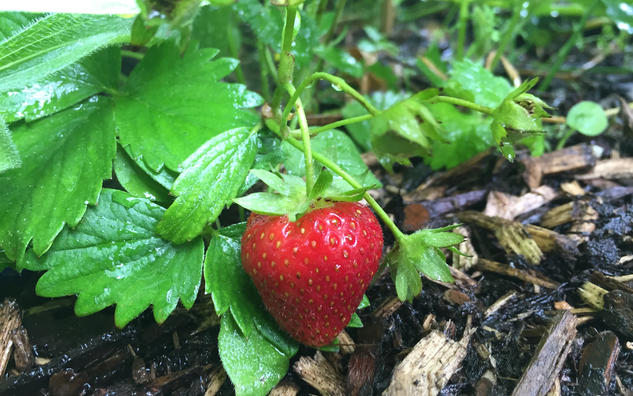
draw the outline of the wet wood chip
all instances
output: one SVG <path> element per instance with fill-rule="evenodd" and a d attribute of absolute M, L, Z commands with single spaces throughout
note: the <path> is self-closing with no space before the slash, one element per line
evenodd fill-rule
<path fill-rule="evenodd" d="M 451 340 L 439 331 L 434 331 L 419 341 L 413 349 L 401 363 L 395 368 L 391 383 L 382 396 L 424 396 L 437 395 L 446 385 L 454 373 L 461 367 L 461 363 L 466 355 L 468 344 L 473 333 L 474 329 L 464 335 L 460 342 Z"/>
<path fill-rule="evenodd" d="M 511 254 L 513 253 L 523 255 L 531 264 L 536 265 L 540 262 L 543 257 L 543 253 L 522 224 L 498 217 L 485 216 L 485 214 L 473 211 L 465 211 L 457 214 L 458 219 L 467 223 L 488 229 L 494 232 L 501 245 L 507 253 Z"/>
<path fill-rule="evenodd" d="M 465 256 L 457 254 L 453 254 L 452 259 L 452 266 L 458 270 L 467 271 L 477 263 L 478 255 L 472 243 L 470 227 L 462 226 L 455 228 L 452 232 L 459 234 L 465 237 L 464 241 L 456 248 Z"/>
<path fill-rule="evenodd" d="M 314 358 L 303 356 L 294 364 L 294 371 L 305 381 L 320 392 L 324 396 L 345 396 L 345 383 L 343 377 L 336 373 L 335 369 L 331 365 L 325 358 L 321 352 L 317 351 Z"/>
<path fill-rule="evenodd" d="M 0 305 L 0 378 L 3 378 L 8 363 L 12 353 L 14 343 L 13 340 L 13 331 L 21 326 L 22 317 L 19 308 L 15 300 L 6 298 L 3 304 Z"/>
<path fill-rule="evenodd" d="M 21 373 L 29 370 L 35 365 L 35 357 L 30 342 L 27 330 L 23 326 L 13 330 L 12 335 L 14 346 L 14 352 L 13 354 L 16 367 Z"/>
<path fill-rule="evenodd" d="M 487 309 L 484 314 L 484 318 L 488 318 L 494 314 L 499 310 L 518 297 L 518 292 L 514 291 L 510 291 L 504 295 L 500 298 Z"/>
<path fill-rule="evenodd" d="M 602 179 L 614 180 L 615 179 L 628 179 L 633 178 L 633 158 L 627 157 L 628 158 L 606 159 L 608 160 L 599 161 L 591 171 L 587 173 L 574 176 L 579 180 Z"/>
<path fill-rule="evenodd" d="M 573 146 L 545 154 L 539 157 L 525 156 L 519 160 L 524 164 L 526 169 L 523 176 L 525 181 L 530 188 L 536 188 L 540 186 L 543 176 L 568 171 L 579 170 L 593 166 L 596 162 L 596 158 L 590 145 L 582 144 L 581 145 Z"/>
<path fill-rule="evenodd" d="M 565 193 L 573 197 L 577 197 L 585 195 L 586 193 L 582 187 L 580 186 L 578 182 L 574 180 L 574 181 L 569 182 L 561 183 L 560 189 Z"/>
<path fill-rule="evenodd" d="M 222 365 L 218 365 L 210 371 L 207 377 L 207 388 L 205 392 L 204 396 L 214 396 L 217 394 L 227 378 L 227 374 Z M 297 394 L 285 394 L 281 393 L 283 394 L 278 394 L 278 396 L 286 395 L 287 396 L 293 396 Z M 273 395 L 274 389 L 269 395 Z"/>
<path fill-rule="evenodd" d="M 604 297 L 608 292 L 608 291 L 590 282 L 586 282 L 578 289 L 578 293 L 583 301 L 595 309 L 600 310 L 604 309 Z"/>
<path fill-rule="evenodd" d="M 570 352 L 573 341 L 576 335 L 576 317 L 568 311 L 559 311 L 552 321 L 547 330 L 542 337 L 540 342 L 528 366 L 513 392 L 512 396 L 535 396 L 546 395 L 552 387 L 562 368 L 567 356 Z"/>
<path fill-rule="evenodd" d="M 394 313 L 402 306 L 403 302 L 397 297 L 393 297 L 386 300 L 377 307 L 372 313 L 372 317 L 377 318 L 385 319 L 389 317 Z"/>
<path fill-rule="evenodd" d="M 542 252 L 549 252 L 554 251 L 560 253 L 566 258 L 571 259 L 578 254 L 578 242 L 569 237 L 545 228 L 529 224 L 524 226 L 526 230 L 530 235 Z"/>
<path fill-rule="evenodd" d="M 496 191 L 491 192 L 488 196 L 487 204 L 483 213 L 488 216 L 494 216 L 504 218 L 509 220 L 513 220 L 518 216 L 538 208 L 551 201 L 557 197 L 557 193 L 549 186 L 541 186 L 519 197 Z"/>
<path fill-rule="evenodd" d="M 551 289 L 556 289 L 560 284 L 551 280 L 542 279 L 542 278 L 534 276 L 525 271 L 510 267 L 511 266 L 484 259 L 480 259 L 476 267 L 479 270 L 492 272 L 516 278 L 537 285 Z"/>
<path fill-rule="evenodd" d="M 268 396 L 296 396 L 300 390 L 300 386 L 294 382 L 289 380 L 282 380 L 279 384 L 272 389 Z"/>
<path fill-rule="evenodd" d="M 580 394 L 589 396 L 605 394 L 608 389 L 614 369 L 614 366 L 620 351 L 620 344 L 617 336 L 612 331 L 606 331 L 597 335 L 597 339 L 589 344 L 584 348 L 578 369 L 578 382 Z"/>

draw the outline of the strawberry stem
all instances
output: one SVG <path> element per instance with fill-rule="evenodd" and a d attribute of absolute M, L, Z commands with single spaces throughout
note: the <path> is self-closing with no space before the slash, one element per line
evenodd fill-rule
<path fill-rule="evenodd" d="M 382 219 L 385 224 L 392 232 L 397 242 L 401 242 L 405 237 L 405 234 L 400 230 L 390 218 L 389 216 L 375 200 L 368 193 L 364 193 L 364 198 L 374 210 L 378 216 Z M 347 173 L 335 163 L 328 158 L 316 152 L 312 152 L 313 157 L 336 174 L 340 176 L 354 188 L 362 188 L 363 186 L 355 180 L 352 176 Z M 304 146 L 297 140 L 292 137 L 287 137 L 286 141 L 299 150 L 304 152 Z"/>
<path fill-rule="evenodd" d="M 298 115 L 303 144 L 303 150 L 305 158 L 306 190 L 307 195 L 310 196 L 315 179 L 314 173 L 310 137 L 306 115 L 300 99 L 296 98 L 296 107 Z M 290 94 L 294 94 L 296 92 L 292 83 L 287 83 L 283 85 Z"/>

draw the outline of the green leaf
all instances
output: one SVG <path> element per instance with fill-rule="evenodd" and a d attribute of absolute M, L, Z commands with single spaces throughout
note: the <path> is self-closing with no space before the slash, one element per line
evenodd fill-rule
<path fill-rule="evenodd" d="M 49 14 L 30 25 L 25 29 L 12 36 L 0 44 L 0 91 L 6 91 L 12 89 L 20 89 L 74 63 L 83 57 L 100 48 L 109 45 L 129 41 L 131 27 L 133 22 L 132 18 L 125 19 L 114 15 L 62 14 Z"/>
<path fill-rule="evenodd" d="M 333 179 L 332 173 L 326 169 L 322 169 L 312 189 L 309 199 L 315 199 L 324 195 L 328 188 L 332 185 Z"/>
<path fill-rule="evenodd" d="M 236 394 L 253 395 L 266 395 L 269 391 L 287 372 L 290 358 L 297 353 L 299 344 L 281 331 L 274 320 L 267 312 L 252 282 L 242 267 L 240 257 L 240 240 L 245 228 L 245 222 L 218 230 L 213 236 L 205 260 L 205 272 L 206 292 L 211 293 L 217 313 L 222 315 L 221 328 L 219 338 L 219 349 L 222 362 L 236 389 Z"/>
<path fill-rule="evenodd" d="M 331 130 L 319 134 L 312 139 L 311 146 L 312 150 L 327 156 L 331 160 L 352 176 L 356 176 L 361 175 L 368 170 L 353 142 L 345 133 L 337 130 Z M 284 164 L 289 174 L 303 177 L 305 174 L 305 161 L 303 153 L 293 147 L 287 142 L 282 143 L 288 157 Z M 371 172 L 365 180 L 365 185 L 374 185 L 381 187 L 382 185 Z M 323 167 L 318 161 L 314 161 L 315 171 Z"/>
<path fill-rule="evenodd" d="M 9 259 L 4 252 L 5 251 L 0 250 L 0 273 L 6 268 L 11 268 L 15 269 L 15 263 L 10 260 Z"/>
<path fill-rule="evenodd" d="M 142 14 L 138 14 L 133 24 L 131 34 L 130 44 L 134 46 L 145 46 L 153 39 L 160 27 L 159 25 L 150 26 L 146 25 L 146 21 Z"/>
<path fill-rule="evenodd" d="M 419 230 L 420 238 L 423 242 L 425 244 L 429 246 L 441 248 L 442 247 L 447 247 L 457 245 L 463 242 L 464 238 L 461 234 L 454 233 L 450 232 L 436 232 L 436 230 Z"/>
<path fill-rule="evenodd" d="M 327 47 L 319 47 L 315 49 L 315 53 L 321 58 L 336 69 L 353 77 L 358 78 L 362 78 L 364 71 L 364 65 L 362 61 L 358 61 L 346 51 L 338 47 L 329 46 Z"/>
<path fill-rule="evenodd" d="M 356 313 L 353 313 L 350 320 L 349 325 L 348 323 L 347 327 L 352 328 L 362 328 L 363 326 L 362 320 L 360 318 Z"/>
<path fill-rule="evenodd" d="M 230 56 L 229 34 L 232 34 L 234 38 L 239 40 L 241 36 L 238 29 L 234 25 L 233 20 L 235 16 L 235 12 L 233 7 L 216 7 L 209 5 L 202 7 L 193 22 L 191 37 L 200 42 L 200 47 L 205 48 L 215 48 L 219 50 L 219 56 Z"/>
<path fill-rule="evenodd" d="M 249 128 L 237 128 L 223 133 L 211 139 L 190 156 L 183 164 L 184 170 L 176 180 L 171 190 L 171 194 L 178 197 L 175 201 L 167 210 L 163 219 L 158 226 L 159 233 L 164 237 L 177 243 L 182 243 L 198 236 L 206 224 L 215 220 L 226 204 L 236 197 L 239 189 L 245 180 L 256 153 L 256 134 L 251 132 Z"/>
<path fill-rule="evenodd" d="M 598 103 L 587 101 L 582 101 L 573 106 L 569 111 L 566 120 L 567 123 L 570 127 L 587 136 L 596 136 L 605 131 L 608 125 L 608 120 L 603 108 Z"/>
<path fill-rule="evenodd" d="M 473 62 L 467 58 L 462 61 L 453 62 L 453 68 L 449 73 L 451 78 L 444 85 L 446 93 L 451 96 L 455 96 L 464 99 L 473 101 L 477 104 L 489 107 L 495 107 L 501 104 L 506 96 L 512 91 L 511 85 L 505 78 L 499 77 L 495 77 L 492 72 L 484 68 L 482 64 Z"/>
<path fill-rule="evenodd" d="M 259 105 L 262 101 L 261 96 L 246 90 L 243 85 L 222 83 L 217 81 L 230 73 L 238 65 L 236 60 L 225 58 L 208 62 L 218 51 L 213 49 L 197 49 L 195 43 L 190 43 L 185 54 L 181 57 L 175 41 L 171 40 L 151 48 L 130 75 L 123 94 L 116 106 L 116 120 L 121 142 L 125 146 L 129 145 L 132 159 L 142 157 L 152 172 L 158 172 L 164 164 L 171 170 L 179 170 L 179 165 L 199 147 L 210 139 L 230 129 L 255 125 L 259 117 L 240 109 Z"/>
<path fill-rule="evenodd" d="M 356 143 L 361 147 L 364 152 L 371 151 L 371 131 L 370 133 L 371 123 L 370 119 L 361 122 L 347 125 L 346 128 Z M 366 96 L 366 99 L 379 110 L 385 110 L 401 100 L 406 99 L 406 96 L 397 92 L 387 91 L 389 92 L 381 92 L 379 91 L 372 94 L 370 97 Z M 343 117 L 347 119 L 367 114 L 367 110 L 362 105 L 356 101 L 352 101 L 344 106 L 342 110 Z"/>
<path fill-rule="evenodd" d="M 609 18 L 616 23 L 619 29 L 626 31 L 630 34 L 633 34 L 633 7 L 630 2 L 619 0 L 602 0 L 602 2 L 606 7 L 606 13 Z"/>
<path fill-rule="evenodd" d="M 234 319 L 240 330 L 246 337 L 250 337 L 253 327 L 253 319 L 256 313 L 257 306 L 250 302 L 258 300 L 259 296 L 253 286 L 249 277 L 242 267 L 240 257 L 240 239 L 219 235 L 214 235 L 208 247 L 204 263 L 205 292 L 211 295 L 217 315 L 223 315 L 230 309 Z"/>
<path fill-rule="evenodd" d="M 410 157 L 430 155 L 431 140 L 444 141 L 442 130 L 432 114 L 422 102 L 440 93 L 437 89 L 427 89 L 405 100 L 398 102 L 372 119 L 371 124 L 371 146 L 382 165 L 391 172 L 395 161 L 408 166 Z"/>
<path fill-rule="evenodd" d="M 3 41 L 12 36 L 25 29 L 25 28 L 36 20 L 44 16 L 44 14 L 25 12 L 0 12 L 0 41 Z"/>
<path fill-rule="evenodd" d="M 121 65 L 121 55 L 119 47 L 107 47 L 57 72 L 40 79 L 27 86 L 0 92 L 0 113 L 8 123 L 24 118 L 29 122 L 67 108 L 90 96 L 102 92 L 116 92 Z"/>
<path fill-rule="evenodd" d="M 0 174 L 9 169 L 19 168 L 22 164 L 19 153 L 11 137 L 11 133 L 6 126 L 1 116 L 0 117 Z"/>
<path fill-rule="evenodd" d="M 427 106 L 446 132 L 444 137 L 450 144 L 434 141 L 432 145 L 433 156 L 425 158 L 425 162 L 430 165 L 432 169 L 437 170 L 445 167 L 448 169 L 453 168 L 495 144 L 494 140 L 490 132 L 490 124 L 492 120 L 488 117 L 476 112 L 466 113 L 459 111 L 454 105 L 446 103 L 438 103 Z"/>
<path fill-rule="evenodd" d="M 89 203 L 95 204 L 102 187 L 102 181 L 111 177 L 113 160 L 116 154 L 115 126 L 111 99 L 103 97 L 93 97 L 77 106 L 29 124 L 22 123 L 13 130 L 13 138 L 23 163 L 22 167 L 6 171 L 0 175 L 0 223 L 0 245 L 11 260 L 21 259 L 28 244 L 32 239 L 35 254 L 40 255 L 47 251 L 56 235 L 61 231 L 65 223 L 73 227 L 77 226 Z"/>
<path fill-rule="evenodd" d="M 236 395 L 253 396 L 265 396 L 287 373 L 289 366 L 289 357 L 283 353 L 272 344 L 257 330 L 253 331 L 248 337 L 242 334 L 233 317 L 225 314 L 222 318 L 218 342 L 219 353 L 224 367 L 234 386 Z"/>
<path fill-rule="evenodd" d="M 169 196 L 169 191 L 153 179 L 132 160 L 121 146 L 117 146 L 117 155 L 114 164 L 114 170 L 118 181 L 129 193 L 138 198 L 145 198 L 151 201 L 164 202 L 171 202 L 173 198 Z"/>
<path fill-rule="evenodd" d="M 162 168 L 159 172 L 155 172 L 149 169 L 141 157 L 133 157 L 129 146 L 122 146 L 126 153 L 142 171 L 159 184 L 169 191 L 172 187 L 179 173 L 171 170 L 165 167 Z"/>
<path fill-rule="evenodd" d="M 75 230 L 64 228 L 47 254 L 39 258 L 32 249 L 28 251 L 24 261 L 25 267 L 31 270 L 49 270 L 39 279 L 36 290 L 40 296 L 55 297 L 78 294 L 75 311 L 78 316 L 88 315 L 116 303 L 115 320 L 117 327 L 124 326 L 152 305 L 156 321 L 162 323 L 175 308 L 180 298 L 185 308 L 191 308 L 196 298 L 201 278 L 204 245 L 201 238 L 186 244 L 177 246 L 160 238 L 156 231 L 156 227 L 165 210 L 145 199 L 135 198 L 125 192 L 105 189 L 100 195 L 98 205 L 90 208 Z"/>

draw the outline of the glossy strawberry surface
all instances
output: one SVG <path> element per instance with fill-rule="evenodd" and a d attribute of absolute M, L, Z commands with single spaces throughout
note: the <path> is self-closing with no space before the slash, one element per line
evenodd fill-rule
<path fill-rule="evenodd" d="M 253 214 L 249 218 L 246 231 L 242 238 L 242 266 L 253 280 L 268 310 L 282 328 L 298 341 L 311 347 L 320 347 L 330 344 L 348 324 L 378 268 L 383 246 L 383 237 L 381 227 L 372 212 L 362 204 L 354 202 L 335 202 L 332 206 L 310 211 L 295 222 L 290 222 L 286 216 L 269 216 Z"/>

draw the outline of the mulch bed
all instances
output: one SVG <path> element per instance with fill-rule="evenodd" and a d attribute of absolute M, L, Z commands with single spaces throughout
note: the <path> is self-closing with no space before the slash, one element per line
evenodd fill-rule
<path fill-rule="evenodd" d="M 512 165 L 490 150 L 447 172 L 432 173 L 421 163 L 390 176 L 373 167 L 387 187 L 374 193 L 399 226 L 410 232 L 425 227 L 439 227 L 457 223 L 464 225 L 456 230 L 469 238 L 459 249 L 468 256 L 447 255 L 457 283 L 447 284 L 423 278 L 423 292 L 410 303 L 401 303 L 395 296 L 394 285 L 387 271 L 366 293 L 373 304 L 359 313 L 366 326 L 343 333 L 339 353 L 317 352 L 304 346 L 292 361 L 289 374 L 273 392 L 280 395 L 378 395 L 461 395 L 560 395 L 632 394 L 633 382 L 633 239 L 633 159 L 615 151 L 607 143 L 578 142 L 574 146 L 534 159 L 524 154 Z M 191 312 L 180 308 L 162 325 L 157 325 L 148 311 L 121 331 L 113 327 L 113 308 L 85 318 L 77 318 L 73 312 L 74 297 L 51 300 L 34 296 L 35 272 L 0 277 L 0 297 L 6 299 L 0 310 L 0 369 L 7 367 L 0 383 L 0 395 L 230 395 L 235 393 L 220 363 L 217 346 L 218 321 L 208 296 L 201 295 Z M 10 354 L 2 354 L 9 340 L 14 346 Z M 386 246 L 391 246 L 394 238 L 386 231 Z"/>

